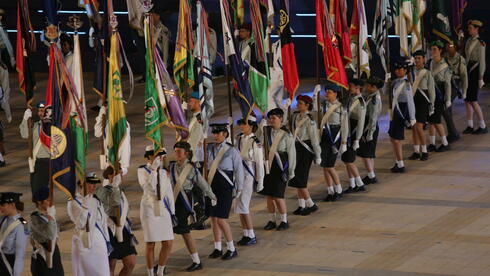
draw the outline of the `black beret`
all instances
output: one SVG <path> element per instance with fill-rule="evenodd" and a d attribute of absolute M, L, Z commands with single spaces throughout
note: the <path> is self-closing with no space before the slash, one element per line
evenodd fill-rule
<path fill-rule="evenodd" d="M 284 111 L 280 108 L 275 108 L 271 110 L 267 113 L 267 118 L 269 118 L 274 115 L 276 116 L 280 116 L 283 117 L 284 115 Z"/>

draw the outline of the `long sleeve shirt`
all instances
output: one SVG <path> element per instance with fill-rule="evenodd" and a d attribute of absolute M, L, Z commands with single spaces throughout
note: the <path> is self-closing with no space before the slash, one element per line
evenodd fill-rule
<path fill-rule="evenodd" d="M 197 168 L 193 167 L 189 172 L 186 177 L 182 186 L 182 190 L 189 192 L 193 189 L 194 185 L 197 185 L 204 195 L 209 198 L 215 200 L 216 198 L 215 194 L 213 193 L 211 188 L 206 181 Z M 171 178 L 173 186 L 177 184 L 174 182 L 178 179 L 182 172 L 189 162 L 190 161 L 185 161 L 181 166 L 176 162 L 171 165 L 170 169 L 172 174 L 174 174 L 175 178 Z"/>
<path fill-rule="evenodd" d="M 41 143 L 39 139 L 39 136 L 41 128 L 41 123 L 42 122 L 38 121 L 33 123 L 33 127 L 32 128 L 33 131 L 32 136 L 33 146 L 35 149 L 37 142 Z M 20 125 L 19 128 L 21 136 L 24 139 L 28 139 L 28 122 L 27 120 L 23 120 Z M 40 145 L 39 149 L 36 155 L 37 158 L 49 158 L 51 157 L 50 153 L 48 149 L 42 145 Z"/>
<path fill-rule="evenodd" d="M 365 129 L 366 137 L 368 141 L 372 140 L 373 139 L 373 135 L 376 130 L 377 122 L 378 122 L 378 118 L 382 110 L 382 103 L 380 94 L 379 90 L 371 94 L 366 97 L 366 113 L 367 123 Z"/>
<path fill-rule="evenodd" d="M 203 151 L 203 147 L 202 149 L 204 139 L 203 126 L 201 120 L 197 118 L 200 117 L 200 112 L 196 112 L 192 114 L 192 117 L 189 124 L 189 136 L 187 141 L 190 145 L 194 153 L 192 160 L 193 162 L 202 161 L 204 160 Z"/>
<path fill-rule="evenodd" d="M 157 173 L 157 169 L 152 169 L 150 163 L 139 167 L 137 172 L 138 176 L 138 181 L 143 190 L 142 202 L 146 205 L 153 209 L 155 208 L 153 204 L 157 204 L 158 187 L 158 183 L 160 183 L 160 195 L 162 200 L 158 202 L 161 208 L 166 208 L 163 201 L 166 199 L 169 206 L 171 214 L 175 214 L 175 209 L 173 192 L 171 182 L 169 178 L 166 170 L 159 168 Z M 158 182 L 158 178 L 160 178 L 160 182 Z"/>
<path fill-rule="evenodd" d="M 47 215 L 42 213 L 39 211 L 35 211 L 31 213 L 30 220 L 30 233 L 33 239 L 40 243 L 40 244 L 54 240 L 58 234 L 58 227 L 56 221 L 53 219 L 49 219 Z"/>
<path fill-rule="evenodd" d="M 475 62 L 478 62 L 480 78 L 483 78 L 486 68 L 486 58 L 485 60 L 486 55 L 485 53 L 486 49 L 486 45 L 484 41 L 478 36 L 476 36 L 468 39 L 465 45 L 465 49 L 466 59 L 468 62 L 468 64 Z"/>
<path fill-rule="evenodd" d="M 330 126 L 339 126 L 341 125 L 342 113 L 344 109 L 341 104 L 338 100 L 336 100 L 333 102 L 326 101 L 324 105 L 324 114 L 328 113 L 329 108 L 334 108 L 335 106 L 339 106 L 334 110 L 336 111 L 331 112 L 328 118 L 326 123 Z"/>
<path fill-rule="evenodd" d="M 253 133 L 246 135 L 242 133 L 237 136 L 236 144 L 238 149 L 240 153 L 241 158 L 248 168 L 249 169 L 245 168 L 246 172 L 244 173 L 251 173 L 246 171 L 250 170 L 254 175 L 255 181 L 262 184 L 265 175 L 264 160 L 264 153 L 263 148 L 257 137 Z"/>
<path fill-rule="evenodd" d="M 397 110 L 398 103 L 406 103 L 408 108 L 409 118 L 404 118 L 407 120 L 415 120 L 415 107 L 413 97 L 412 87 L 406 77 L 404 78 L 398 78 L 393 81 L 392 88 L 391 92 L 393 97 L 393 111 Z M 402 84 L 404 87 L 400 90 L 399 95 L 397 92 Z"/>
<path fill-rule="evenodd" d="M 463 94 L 467 94 L 466 93 L 468 86 L 468 74 L 467 70 L 466 61 L 464 57 L 458 53 L 456 53 L 453 57 L 447 56 L 447 61 L 451 69 L 453 78 L 454 79 L 458 82 L 460 86 L 459 88 L 462 90 Z"/>
<path fill-rule="evenodd" d="M 451 101 L 451 95 L 452 91 L 451 86 L 451 80 L 452 78 L 450 68 L 449 66 L 444 59 L 441 59 L 441 61 L 437 62 L 433 59 L 430 63 L 430 69 L 434 78 L 435 83 L 444 83 L 444 99 L 446 102 Z"/>
<path fill-rule="evenodd" d="M 211 167 L 220 150 L 224 146 L 230 147 L 223 156 L 218 166 L 218 170 L 227 171 L 232 171 L 234 175 L 233 181 L 236 189 L 241 191 L 243 187 L 244 171 L 241 157 L 239 151 L 231 145 L 224 142 L 219 144 L 208 144 L 208 148 L 207 148 L 209 167 Z"/>
<path fill-rule="evenodd" d="M 15 222 L 15 221 L 19 220 L 22 222 L 18 225 L 6 236 L 0 249 L 4 254 L 8 254 L 10 255 L 15 254 L 15 260 L 14 265 L 12 268 L 13 276 L 21 276 L 23 271 L 24 263 L 24 257 L 29 235 L 29 232 L 26 225 L 26 221 L 21 218 L 20 214 L 17 214 L 11 217 L 5 216 L 0 216 L 0 233 L 3 234 L 7 229 L 10 224 Z"/>
<path fill-rule="evenodd" d="M 321 154 L 321 149 L 319 143 L 319 139 L 317 126 L 315 121 L 309 112 L 303 114 L 299 112 L 294 112 L 292 118 L 292 127 L 295 138 L 299 141 L 305 141 L 310 140 L 316 159 L 319 159 Z M 305 122 L 300 125 L 298 124 L 305 119 Z"/>
<path fill-rule="evenodd" d="M 350 137 L 354 140 L 360 140 L 363 134 L 364 130 L 365 119 L 366 111 L 366 105 L 362 97 L 359 93 L 359 95 L 353 96 L 350 102 L 349 107 L 347 112 L 344 112 L 344 116 L 346 116 L 344 123 L 349 124 L 349 128 L 342 128 L 342 143 L 346 143 L 349 136 L 353 134 L 354 129 L 350 125 L 350 120 L 357 120 L 357 126 L 355 130 L 355 137 Z"/>
<path fill-rule="evenodd" d="M 423 75 L 422 79 L 419 81 L 418 89 L 422 90 L 427 91 L 428 95 L 428 101 L 433 105 L 434 105 L 436 96 L 435 91 L 435 82 L 431 71 L 424 68 L 418 69 L 419 68 L 414 68 L 414 82 L 418 80 L 416 79 L 421 75 L 421 71 L 426 73 L 422 73 Z M 415 94 L 414 95 L 420 91 L 411 91 Z"/>

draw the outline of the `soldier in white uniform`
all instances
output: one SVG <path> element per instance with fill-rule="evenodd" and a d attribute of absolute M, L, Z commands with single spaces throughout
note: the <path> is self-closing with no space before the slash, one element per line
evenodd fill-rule
<path fill-rule="evenodd" d="M 68 215 L 75 226 L 72 242 L 71 259 L 72 257 L 72 274 L 75 276 L 106 276 L 110 275 L 109 262 L 109 255 L 112 251 L 112 247 L 110 243 L 107 225 L 107 216 L 103 206 L 99 199 L 94 195 L 98 185 L 102 182 L 96 176 L 90 176 L 86 178 L 86 190 L 87 194 L 84 197 L 80 192 L 84 189 L 79 185 L 76 197 L 68 201 L 67 206 Z"/>
<path fill-rule="evenodd" d="M 452 102 L 454 103 L 455 98 L 458 97 L 463 99 L 467 98 L 466 97 L 468 86 L 468 75 L 466 61 L 464 57 L 458 52 L 457 44 L 446 43 L 446 60 L 451 69 L 452 75 Z M 460 135 L 455 127 L 448 124 L 449 118 L 447 121 L 446 118 L 450 115 L 452 120 L 452 106 L 443 115 L 447 125 L 448 129 L 448 136 L 447 138 L 449 143 L 455 142 L 460 139 Z"/>
<path fill-rule="evenodd" d="M 259 140 L 255 134 L 257 130 L 257 119 L 249 115 L 248 120 L 241 118 L 237 123 L 242 133 L 237 135 L 236 146 L 243 161 L 244 172 L 245 176 L 243 183 L 243 188 L 239 198 L 235 198 L 235 213 L 239 214 L 243 232 L 243 236 L 241 240 L 236 243 L 239 245 L 253 245 L 257 243 L 257 239 L 253 227 L 252 219 L 249 208 L 254 187 L 258 193 L 263 189 L 263 182 L 265 173 L 264 169 L 264 157 L 263 148 Z"/>
<path fill-rule="evenodd" d="M 155 243 L 161 241 L 161 246 L 158 262 L 157 276 L 164 275 L 167 261 L 170 254 L 174 237 L 173 232 L 173 226 L 175 218 L 175 208 L 171 182 L 167 171 L 162 168 L 161 156 L 166 152 L 161 151 L 155 155 L 153 146 L 147 146 L 145 153 L 148 163 L 138 168 L 138 180 L 143 190 L 143 193 L 140 204 L 140 218 L 146 244 L 146 260 L 148 276 L 154 276 L 153 266 Z"/>
<path fill-rule="evenodd" d="M 484 85 L 484 81 L 483 79 L 486 68 L 486 43 L 480 38 L 479 33 L 480 30 L 483 26 L 483 22 L 476 20 L 468 20 L 468 32 L 470 36 L 465 45 L 465 56 L 467 61 L 468 79 L 468 88 L 465 100 L 468 125 L 463 133 L 468 134 L 484 134 L 488 132 L 480 106 L 478 102 L 478 92 Z M 474 112 L 479 120 L 479 124 L 477 128 L 473 125 L 473 116 Z"/>
<path fill-rule="evenodd" d="M 5 23 L 4 10 L 0 8 L 0 88 L 3 92 L 3 97 L 0 97 L 0 105 L 4 111 L 9 124 L 12 120 L 10 105 L 10 93 L 9 72 L 9 68 L 15 69 L 15 57 L 13 48 L 11 43 L 8 37 L 7 31 Z M 6 57 L 6 60 L 1 58 Z"/>

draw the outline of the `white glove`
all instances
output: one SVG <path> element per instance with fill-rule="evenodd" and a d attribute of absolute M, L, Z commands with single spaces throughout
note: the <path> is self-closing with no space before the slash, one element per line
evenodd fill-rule
<path fill-rule="evenodd" d="M 288 180 L 292 180 L 295 176 L 293 173 L 292 175 L 290 175 Z"/>
<path fill-rule="evenodd" d="M 317 84 L 314 89 L 314 93 L 313 93 L 315 97 L 317 97 L 321 90 L 321 85 L 319 84 Z"/>
<path fill-rule="evenodd" d="M 212 199 L 211 201 L 211 205 L 214 206 L 218 205 L 217 204 L 217 200 Z"/>
<path fill-rule="evenodd" d="M 181 106 L 182 108 L 182 110 L 187 110 L 187 102 L 183 102 Z"/>
<path fill-rule="evenodd" d="M 31 109 L 26 109 L 24 113 L 23 120 L 26 121 L 32 117 L 32 113 Z"/>
<path fill-rule="evenodd" d="M 241 193 L 242 195 L 242 190 L 238 190 L 236 196 L 234 197 L 238 199 L 239 197 L 240 199 Z"/>
<path fill-rule="evenodd" d="M 342 154 L 347 151 L 347 145 L 345 144 L 343 144 L 340 146 L 339 153 Z"/>
<path fill-rule="evenodd" d="M 353 143 L 353 149 L 356 150 L 359 148 L 359 140 L 355 140 Z"/>
<path fill-rule="evenodd" d="M 410 125 L 413 126 L 416 124 L 416 120 L 410 120 Z"/>
<path fill-rule="evenodd" d="M 54 219 L 56 218 L 56 210 L 54 205 L 53 205 L 47 208 L 47 214 Z"/>
<path fill-rule="evenodd" d="M 285 107 L 288 108 L 290 106 L 291 106 L 292 103 L 290 98 L 287 98 L 286 101 Z"/>
<path fill-rule="evenodd" d="M 232 126 L 233 124 L 233 117 L 228 117 L 228 122 L 229 126 Z"/>
<path fill-rule="evenodd" d="M 151 169 L 153 170 L 157 170 L 160 166 L 161 162 L 160 163 L 160 158 L 158 157 L 157 156 L 151 165 Z"/>
<path fill-rule="evenodd" d="M 466 93 L 466 91 L 465 91 L 462 96 L 462 99 L 465 100 L 467 96 Z"/>
<path fill-rule="evenodd" d="M 451 106 L 451 103 L 452 105 L 451 101 L 446 101 L 445 105 L 447 109 L 448 108 Z"/>
<path fill-rule="evenodd" d="M 113 187 L 117 187 L 121 184 L 122 180 L 121 174 L 116 175 L 113 179 L 112 184 Z"/>
<path fill-rule="evenodd" d="M 480 78 L 479 83 L 479 88 L 482 88 L 485 84 L 485 83 L 482 78 L 481 80 Z"/>
<path fill-rule="evenodd" d="M 99 116 L 101 116 L 106 115 L 107 111 L 107 107 L 103 105 L 102 107 L 101 105 L 99 112 Z"/>
<path fill-rule="evenodd" d="M 258 192 L 262 191 L 264 187 L 262 182 L 258 182 L 256 189 L 257 193 Z"/>
<path fill-rule="evenodd" d="M 14 57 L 12 57 L 10 61 L 13 68 L 14 66 L 15 68 L 16 61 Z"/>
<path fill-rule="evenodd" d="M 92 37 L 95 31 L 93 27 L 90 27 L 89 32 L 89 37 Z"/>
<path fill-rule="evenodd" d="M 315 163 L 318 165 L 320 165 L 322 160 L 321 158 L 316 158 Z"/>
<path fill-rule="evenodd" d="M 129 170 L 125 167 L 124 167 L 122 168 L 121 169 L 121 175 L 126 175 L 128 171 Z"/>

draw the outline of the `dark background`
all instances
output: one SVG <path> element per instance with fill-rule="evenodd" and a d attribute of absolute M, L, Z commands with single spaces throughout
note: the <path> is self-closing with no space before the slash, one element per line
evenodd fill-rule
<path fill-rule="evenodd" d="M 315 17 L 304 17 L 296 16 L 297 13 L 315 13 L 315 0 L 290 0 L 290 21 L 295 34 L 315 35 Z M 123 39 L 124 45 L 134 71 L 138 74 L 142 73 L 144 66 L 144 59 L 139 42 L 141 41 L 136 34 L 128 25 L 127 15 L 117 15 L 119 22 L 119 30 Z M 315 38 L 294 38 L 299 73 L 301 77 L 311 77 L 316 75 L 316 57 L 315 53 L 316 43 Z M 154 2 L 161 7 L 161 20 L 171 30 L 173 41 L 176 36 L 176 28 L 178 16 L 178 0 L 159 0 Z M 464 22 L 469 19 L 479 19 L 486 25 L 490 25 L 488 18 L 490 11 L 490 2 L 486 0 L 470 0 L 464 14 Z M 203 4 L 209 14 L 209 25 L 220 34 L 221 30 L 219 8 L 219 0 L 202 0 Z M 45 27 L 45 16 L 37 10 L 43 10 L 43 1 L 29 1 L 31 13 L 31 19 L 34 29 L 41 30 Z M 94 52 L 88 45 L 88 35 L 81 35 L 81 44 L 83 59 L 83 67 L 85 71 L 93 71 L 94 65 Z M 45 72 L 47 68 L 46 58 L 47 48 L 39 40 L 40 35 L 36 34 L 39 44 L 38 51 L 33 54 L 33 62 L 34 70 L 38 72 Z M 11 0 L 3 0 L 0 7 L 6 11 L 7 29 L 16 30 L 16 19 L 17 1 Z M 373 23 L 376 0 L 365 0 L 366 11 L 370 34 Z M 376 75 L 382 76 L 381 67 L 373 45 L 372 49 L 373 59 L 370 66 Z M 77 0 L 61 0 L 62 10 L 84 10 L 76 5 Z M 114 11 L 126 11 L 126 0 L 114 0 Z M 65 31 L 72 31 L 66 25 L 69 14 L 60 14 L 61 29 Z M 392 55 L 397 55 L 399 51 L 397 38 L 392 38 L 390 42 Z M 426 37 L 431 37 L 430 31 L 430 14 L 426 14 L 425 19 L 425 27 Z M 89 26 L 86 14 L 80 14 L 85 23 L 80 31 L 88 33 Z M 481 37 L 486 41 L 490 41 L 490 33 L 483 30 Z M 10 32 L 9 36 L 15 49 L 15 32 Z M 222 52 L 222 40 L 218 35 L 218 51 Z M 248 18 L 248 1 L 246 0 L 245 14 Z M 218 60 L 214 67 L 220 67 L 222 63 Z M 347 0 L 350 11 L 352 4 L 352 0 Z M 193 17 L 195 22 L 195 7 L 193 7 Z M 389 34 L 393 34 L 395 30 L 391 30 Z M 280 2 L 274 0 L 275 4 Z"/>

